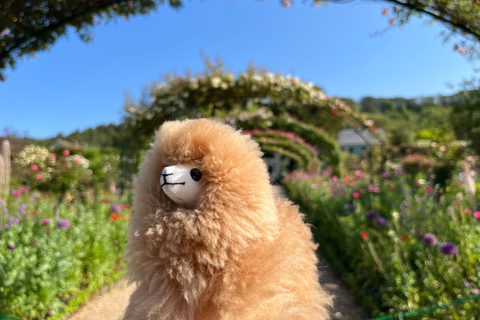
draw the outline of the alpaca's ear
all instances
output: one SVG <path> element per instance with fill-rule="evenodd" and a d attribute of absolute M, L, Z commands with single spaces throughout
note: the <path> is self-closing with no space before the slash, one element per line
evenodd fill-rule
<path fill-rule="evenodd" d="M 181 206 L 190 207 L 194 207 L 198 200 L 201 191 L 202 173 L 196 166 L 180 164 L 178 165 L 168 166 L 163 169 L 160 179 L 160 184 L 164 193 L 173 201 Z"/>

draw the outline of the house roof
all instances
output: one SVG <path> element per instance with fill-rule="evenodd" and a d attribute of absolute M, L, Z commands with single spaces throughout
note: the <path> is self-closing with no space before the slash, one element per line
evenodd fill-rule
<path fill-rule="evenodd" d="M 372 136 L 371 132 L 368 130 L 346 129 L 341 129 L 338 135 L 338 143 L 342 146 L 365 146 L 377 144 L 379 143 L 378 139 Z M 380 136 L 384 137 L 385 133 L 383 129 L 377 129 L 376 133 Z"/>

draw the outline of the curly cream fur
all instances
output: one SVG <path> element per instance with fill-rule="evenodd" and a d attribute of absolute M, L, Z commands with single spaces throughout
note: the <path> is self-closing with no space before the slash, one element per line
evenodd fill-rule
<path fill-rule="evenodd" d="M 137 285 L 123 320 L 197 320 L 278 319 L 329 319 L 326 308 L 332 300 L 320 287 L 318 281 L 317 260 L 310 230 L 296 207 L 286 200 L 275 202 L 260 148 L 248 135 L 244 135 L 229 126 L 211 120 L 201 119 L 165 123 L 156 133 L 155 139 L 142 164 L 135 188 L 134 208 L 135 212 L 131 220 L 127 258 L 129 262 L 129 276 Z M 202 171 L 202 193 L 196 207 L 192 209 L 179 207 L 162 192 L 158 181 L 164 166 L 193 163 Z"/>

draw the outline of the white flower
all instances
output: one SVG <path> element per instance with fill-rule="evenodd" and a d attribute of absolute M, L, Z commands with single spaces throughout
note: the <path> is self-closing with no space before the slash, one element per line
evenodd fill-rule
<path fill-rule="evenodd" d="M 218 88 L 221 82 L 222 82 L 220 77 L 216 76 L 214 76 L 210 78 L 210 82 L 213 88 Z"/>

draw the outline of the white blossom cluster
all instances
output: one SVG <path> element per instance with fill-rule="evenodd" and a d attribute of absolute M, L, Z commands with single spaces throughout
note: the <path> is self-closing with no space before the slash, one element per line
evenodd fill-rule
<path fill-rule="evenodd" d="M 152 86 L 150 93 L 150 100 L 140 102 L 135 105 L 129 105 L 124 108 L 130 115 L 129 120 L 135 123 L 149 120 L 165 114 L 180 115 L 199 107 L 205 106 L 209 107 L 221 102 L 224 96 L 221 92 L 231 89 L 227 96 L 233 99 L 248 98 L 253 101 L 281 105 L 287 109 L 299 107 L 303 105 L 314 105 L 321 109 L 352 117 L 354 113 L 352 109 L 339 99 L 333 99 L 329 97 L 318 87 L 311 82 L 305 82 L 296 77 L 286 76 L 279 73 L 275 74 L 266 72 L 256 72 L 251 69 L 246 72 L 240 73 L 236 78 L 233 73 L 221 72 L 193 77 L 180 77 L 170 78 L 164 83 L 157 83 Z M 187 98 L 196 105 L 189 105 L 190 110 L 186 110 Z M 360 120 L 359 125 L 364 125 L 364 120 Z M 227 122 L 233 121 L 226 118 Z M 217 97 L 219 101 L 214 101 Z"/>
<path fill-rule="evenodd" d="M 42 181 L 49 181 L 52 179 L 52 175 L 55 170 L 56 158 L 54 154 L 51 154 L 47 148 L 42 147 L 34 145 L 28 145 L 21 150 L 16 158 L 14 158 L 14 162 L 22 167 L 38 174 Z"/>
<path fill-rule="evenodd" d="M 79 154 L 74 154 L 76 155 L 72 155 L 66 156 L 66 161 L 68 169 L 69 168 L 71 168 L 75 166 L 80 166 L 83 168 L 88 169 L 89 165 L 89 161 L 86 158 Z"/>
<path fill-rule="evenodd" d="M 14 160 L 14 163 L 18 164 L 25 168 L 31 167 L 33 165 L 37 165 L 40 170 L 44 170 L 51 166 L 55 165 L 55 157 L 53 157 L 47 148 L 42 147 L 34 145 L 28 145 L 22 149 Z"/>

